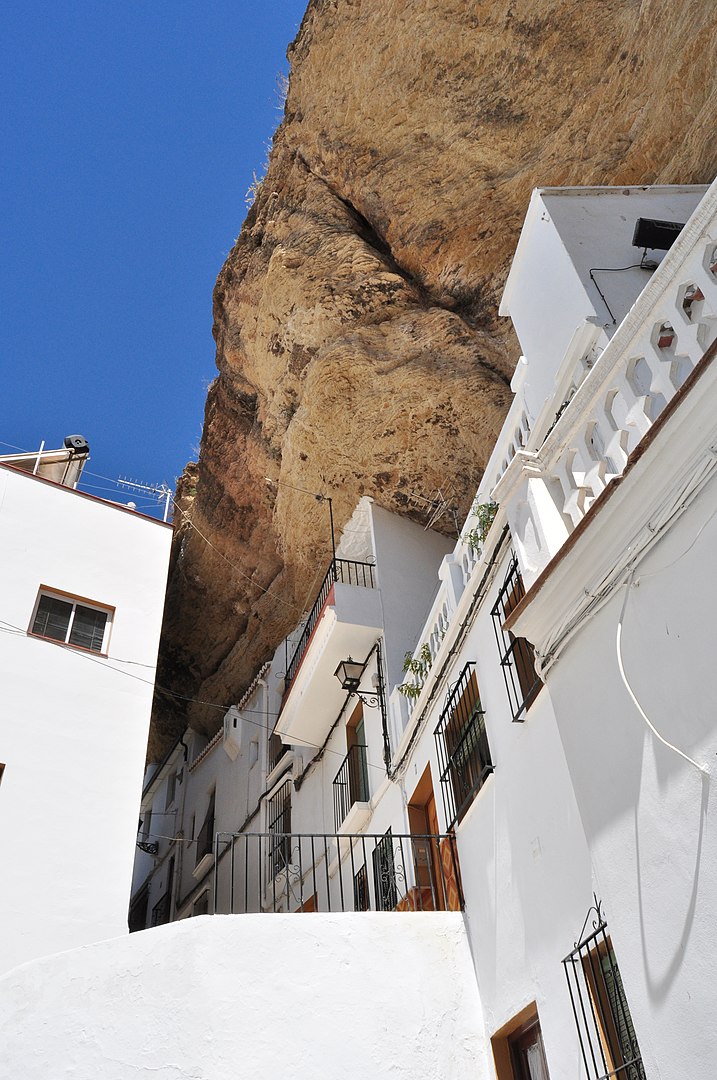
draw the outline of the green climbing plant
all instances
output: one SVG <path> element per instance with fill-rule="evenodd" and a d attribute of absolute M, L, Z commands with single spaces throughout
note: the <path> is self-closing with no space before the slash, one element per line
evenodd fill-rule
<path fill-rule="evenodd" d="M 474 552 L 480 553 L 488 533 L 498 511 L 498 504 L 492 501 L 484 503 L 475 502 L 471 511 L 471 515 L 475 520 L 474 527 L 463 534 L 461 538 Z"/>
<path fill-rule="evenodd" d="M 420 695 L 423 685 L 432 665 L 432 656 L 428 644 L 424 642 L 416 654 L 406 653 L 404 658 L 403 669 L 404 673 L 411 673 L 417 677 L 417 682 L 404 682 L 397 687 L 398 691 L 406 697 L 413 700 Z"/>

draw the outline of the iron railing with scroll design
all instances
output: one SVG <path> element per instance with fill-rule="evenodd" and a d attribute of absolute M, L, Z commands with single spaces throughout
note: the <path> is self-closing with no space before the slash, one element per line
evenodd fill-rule
<path fill-rule="evenodd" d="M 374 565 L 369 563 L 342 559 L 332 559 L 329 568 L 320 588 L 316 599 L 308 616 L 299 641 L 287 665 L 285 680 L 285 693 L 289 689 L 298 669 L 318 620 L 335 583 L 339 582 L 345 584 L 375 589 Z"/>
<path fill-rule="evenodd" d="M 645 1073 L 620 973 L 599 900 L 595 899 L 595 904 L 588 913 L 578 942 L 563 962 L 585 1067 L 590 1080 L 607 1080 L 612 1077 L 621 1080 L 645 1080 Z"/>
<path fill-rule="evenodd" d="M 367 910 L 431 911 L 462 908 L 463 902 L 454 836 L 393 834 L 390 830 L 384 834 L 219 833 L 215 839 L 214 912 L 222 914 L 240 914 L 252 912 L 296 912 L 303 910 L 341 912 Z"/>
<path fill-rule="evenodd" d="M 506 687 L 514 721 L 521 721 L 543 685 L 535 670 L 534 649 L 525 638 L 517 638 L 508 630 L 504 629 L 504 623 L 525 596 L 525 590 L 517 559 L 513 553 L 503 584 L 491 612 Z"/>
<path fill-rule="evenodd" d="M 358 802 L 367 802 L 369 798 L 369 792 L 367 758 L 367 747 L 362 744 L 356 744 L 349 749 L 333 782 L 334 812 L 335 829 L 338 831 L 353 805 Z"/>
<path fill-rule="evenodd" d="M 434 734 L 436 743 L 445 813 L 450 829 L 460 817 L 493 769 L 490 751 L 473 663 L 469 662 L 465 666 L 458 680 L 448 695 Z"/>

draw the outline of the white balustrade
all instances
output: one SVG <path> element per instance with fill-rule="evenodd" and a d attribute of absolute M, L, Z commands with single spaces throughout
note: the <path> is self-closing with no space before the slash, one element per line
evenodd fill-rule
<path fill-rule="evenodd" d="M 542 480 L 570 533 L 612 479 L 621 475 L 632 452 L 670 402 L 717 336 L 717 182 L 708 192 L 620 326 L 584 378 L 542 444 L 528 452 L 516 452 L 493 492 L 507 514 L 526 582 L 529 586 L 555 553 L 554 546 L 544 541 L 546 532 L 527 505 L 527 480 Z M 535 537 L 543 538 L 542 550 L 535 549 Z"/>

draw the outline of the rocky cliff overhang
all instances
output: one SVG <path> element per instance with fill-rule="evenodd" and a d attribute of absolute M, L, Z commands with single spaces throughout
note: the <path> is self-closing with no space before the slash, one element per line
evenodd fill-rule
<path fill-rule="evenodd" d="M 188 467 L 179 489 L 179 517 L 157 681 L 177 694 L 211 703 L 205 706 L 158 693 L 150 758 L 187 722 L 211 732 L 230 703 L 301 615 L 324 572 L 330 551 L 325 505 L 305 492 L 330 494 L 339 526 L 362 494 L 371 494 L 383 507 L 422 518 L 439 489 L 461 518 L 469 504 L 510 400 L 508 381 L 518 354 L 508 330 L 496 321 L 497 303 L 531 190 L 536 185 L 707 182 L 717 169 L 714 134 L 717 7 L 697 0 L 351 0 L 312 0 L 289 54 L 291 75 L 283 122 L 274 136 L 267 173 L 214 291 L 218 378 L 209 390 L 199 464 Z M 450 532 L 455 518 L 448 513 L 438 525 Z"/>

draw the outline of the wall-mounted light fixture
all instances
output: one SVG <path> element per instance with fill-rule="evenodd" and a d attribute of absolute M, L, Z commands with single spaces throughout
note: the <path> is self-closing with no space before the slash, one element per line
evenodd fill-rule
<path fill-rule="evenodd" d="M 380 704 L 380 698 L 378 692 L 363 692 L 359 690 L 360 683 L 365 667 L 364 663 L 356 662 L 350 656 L 345 660 L 340 662 L 334 674 L 346 692 L 357 697 L 368 707 L 375 708 Z"/>

